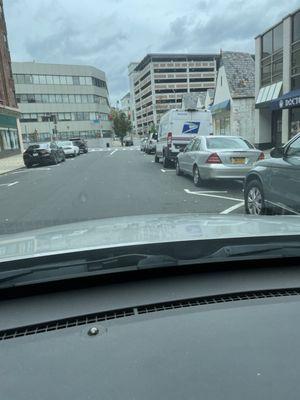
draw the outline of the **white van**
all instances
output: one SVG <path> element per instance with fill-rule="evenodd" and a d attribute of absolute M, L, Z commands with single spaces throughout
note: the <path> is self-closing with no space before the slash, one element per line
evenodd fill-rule
<path fill-rule="evenodd" d="M 209 135 L 213 133 L 211 112 L 204 110 L 186 111 L 184 110 L 172 109 L 162 116 L 159 126 L 158 132 L 158 136 L 156 145 L 155 162 L 159 162 L 162 157 L 164 167 L 168 167 L 171 163 L 175 161 L 177 155 L 180 151 L 180 149 L 185 147 L 196 135 Z"/>

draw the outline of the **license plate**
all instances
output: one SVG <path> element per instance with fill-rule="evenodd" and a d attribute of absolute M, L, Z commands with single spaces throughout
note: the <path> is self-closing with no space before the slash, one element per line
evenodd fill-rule
<path fill-rule="evenodd" d="M 245 158 L 241 157 L 231 157 L 231 163 L 236 164 L 245 164 Z"/>
<path fill-rule="evenodd" d="M 38 153 L 34 153 L 33 156 L 36 157 L 38 156 Z"/>

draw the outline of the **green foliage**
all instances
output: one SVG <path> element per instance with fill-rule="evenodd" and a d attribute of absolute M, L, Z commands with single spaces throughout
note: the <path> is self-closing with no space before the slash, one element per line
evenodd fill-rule
<path fill-rule="evenodd" d="M 122 139 L 132 130 L 131 122 L 123 111 L 117 110 L 113 110 L 112 113 L 112 118 L 115 134 L 117 136 Z"/>

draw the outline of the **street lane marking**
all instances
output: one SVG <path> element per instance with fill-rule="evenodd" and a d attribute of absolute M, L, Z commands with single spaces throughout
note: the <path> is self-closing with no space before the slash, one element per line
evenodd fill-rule
<path fill-rule="evenodd" d="M 228 214 L 237 209 L 243 206 L 244 206 L 244 201 L 241 202 L 225 210 L 220 213 L 221 214 L 223 215 Z"/>
<path fill-rule="evenodd" d="M 20 182 L 16 181 L 14 182 L 13 182 L 7 185 L 9 187 L 13 186 L 19 183 Z"/>
<path fill-rule="evenodd" d="M 117 149 L 114 150 L 108 155 L 111 156 L 116 152 L 119 150 Z"/>
<path fill-rule="evenodd" d="M 164 170 L 166 169 L 161 169 L 161 172 L 165 173 L 166 172 L 176 172 L 176 170 L 170 169 Z"/>
<path fill-rule="evenodd" d="M 209 194 L 209 192 L 189 191 L 191 190 L 185 189 L 184 190 L 185 192 L 189 194 L 192 194 L 201 196 L 217 198 L 229 200 L 234 201 L 241 202 L 241 199 L 234 198 L 226 196 L 222 196 L 214 194 Z M 214 192 L 217 193 L 221 193 L 219 192 Z"/>
<path fill-rule="evenodd" d="M 196 191 L 191 191 L 188 189 L 184 189 L 185 192 L 189 194 L 193 194 L 197 195 L 201 194 L 214 193 L 225 193 L 225 194 L 229 192 L 227 191 L 212 191 L 208 190 Z"/>
<path fill-rule="evenodd" d="M 10 187 L 15 185 L 19 183 L 18 181 L 14 181 L 16 182 L 8 183 L 0 184 L 0 186 L 5 186 Z"/>

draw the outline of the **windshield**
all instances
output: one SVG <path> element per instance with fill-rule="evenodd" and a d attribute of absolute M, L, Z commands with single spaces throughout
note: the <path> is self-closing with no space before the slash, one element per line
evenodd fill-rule
<path fill-rule="evenodd" d="M 274 236 L 300 236 L 300 8 L 296 1 L 282 2 L 250 0 L 246 2 L 234 0 L 212 2 L 207 0 L 124 1 L 34 0 L 0 0 L 0 206 L 0 271 L 2 258 L 37 254 L 73 252 L 94 248 L 115 248 L 144 244 L 143 254 L 152 254 L 153 244 L 160 245 L 159 252 L 173 257 L 168 243 L 187 241 L 193 258 L 192 241 L 228 240 L 244 237 L 251 245 L 254 237 L 270 238 L 272 244 Z"/>
<path fill-rule="evenodd" d="M 206 141 L 206 145 L 208 149 L 247 149 L 252 148 L 249 144 L 242 139 L 238 138 L 207 138 Z"/>

